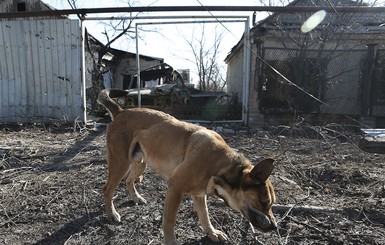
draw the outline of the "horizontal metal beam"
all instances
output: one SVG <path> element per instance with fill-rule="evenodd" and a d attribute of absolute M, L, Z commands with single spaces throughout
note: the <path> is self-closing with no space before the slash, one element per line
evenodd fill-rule
<path fill-rule="evenodd" d="M 113 17 L 88 17 L 84 20 L 90 21 L 97 20 L 120 20 L 124 19 L 135 20 L 145 20 L 158 19 L 156 20 L 162 19 L 166 19 L 164 20 L 171 19 L 222 19 L 242 19 L 246 20 L 250 16 L 242 15 L 220 15 L 216 16 L 210 15 L 173 15 L 171 16 L 135 16 L 117 17 L 111 16 Z"/>
<path fill-rule="evenodd" d="M 385 7 L 328 7 L 306 6 L 288 6 L 284 7 L 268 6 L 151 6 L 149 7 L 123 7 L 101 8 L 89 8 L 75 9 L 55 10 L 19 12 L 0 13 L 0 19 L 5 18 L 20 18 L 44 16 L 55 16 L 78 15 L 85 16 L 88 14 L 113 13 L 129 13 L 152 12 L 205 12 L 209 11 L 238 12 L 248 11 L 267 12 L 284 12 L 288 13 L 293 12 L 315 12 L 322 9 L 331 12 L 343 12 L 360 13 L 358 12 L 367 13 L 385 13 Z"/>
<path fill-rule="evenodd" d="M 218 24 L 218 21 L 216 20 L 200 20 L 192 21 L 194 20 L 186 21 L 183 20 L 179 21 L 167 21 L 149 22 L 139 22 L 136 24 L 141 25 L 160 25 L 165 24 L 163 25 L 172 24 L 190 24 L 209 23 L 214 23 Z M 220 20 L 221 23 L 234 23 L 245 22 L 245 20 Z"/>

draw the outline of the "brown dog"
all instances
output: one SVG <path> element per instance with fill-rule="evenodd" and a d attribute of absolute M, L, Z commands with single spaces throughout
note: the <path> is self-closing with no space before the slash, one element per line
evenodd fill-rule
<path fill-rule="evenodd" d="M 98 102 L 108 109 L 113 119 L 107 130 L 107 153 L 109 174 L 107 182 L 103 189 L 106 212 L 109 219 L 119 222 L 120 216 L 115 209 L 112 199 L 113 193 L 118 184 L 125 178 L 130 197 L 137 203 L 145 203 L 144 199 L 138 193 L 135 188 L 134 183 L 142 174 L 147 165 L 169 182 L 164 205 L 163 222 L 164 240 L 165 244 L 177 244 L 174 229 L 176 221 L 176 217 L 183 195 L 191 195 L 198 214 L 199 221 L 204 231 L 212 241 L 224 241 L 228 238 L 223 232 L 215 229 L 210 222 L 206 201 L 206 195 L 215 195 L 221 198 L 233 209 L 241 213 L 256 228 L 263 231 L 276 230 L 276 223 L 271 209 L 275 199 L 274 189 L 268 178 L 272 172 L 274 159 L 266 159 L 254 166 L 242 155 L 236 152 L 228 146 L 220 135 L 203 127 L 180 121 L 169 115 L 155 110 L 141 108 L 123 110 L 110 97 L 119 92 L 115 90 L 103 90 L 99 95 Z"/>

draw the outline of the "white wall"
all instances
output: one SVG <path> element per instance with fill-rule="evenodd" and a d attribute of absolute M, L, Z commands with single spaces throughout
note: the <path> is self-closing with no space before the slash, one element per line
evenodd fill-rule
<path fill-rule="evenodd" d="M 232 58 L 231 60 L 227 61 L 227 71 L 226 75 L 227 87 L 227 93 L 230 95 L 236 94 L 238 95 L 238 99 L 241 103 L 243 94 L 242 92 L 244 76 L 243 71 L 243 65 L 244 61 L 243 54 L 243 48 L 241 48 Z"/>
<path fill-rule="evenodd" d="M 44 122 L 52 120 L 73 121 L 78 117 L 82 119 L 83 112 L 81 72 L 81 34 L 79 20 L 53 19 L 51 20 L 24 20 L 0 21 L 0 122 Z"/>

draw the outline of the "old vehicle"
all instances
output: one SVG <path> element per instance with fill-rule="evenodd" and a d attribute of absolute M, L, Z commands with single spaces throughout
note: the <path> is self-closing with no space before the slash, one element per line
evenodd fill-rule
<path fill-rule="evenodd" d="M 188 104 L 189 92 L 188 85 L 187 87 L 181 74 L 175 70 L 169 65 L 163 62 L 162 64 L 148 68 L 140 72 L 140 89 L 138 89 L 137 76 L 132 76 L 132 78 L 128 85 L 127 94 L 126 96 L 118 98 L 117 102 L 124 108 L 136 107 L 140 104 L 141 106 L 150 107 L 157 109 L 164 109 L 171 106 L 173 104 Z M 140 102 L 138 99 L 138 95 L 140 92 Z"/>
<path fill-rule="evenodd" d="M 137 76 L 133 76 L 127 87 L 125 95 L 116 98 L 117 103 L 123 108 L 131 108 L 141 106 L 160 110 L 173 115 L 181 119 L 204 119 L 209 120 L 224 119 L 229 110 L 229 98 L 226 92 L 220 91 L 206 92 L 195 89 L 193 84 L 189 83 L 186 74 L 182 74 L 166 63 L 165 63 L 145 69 L 140 72 L 140 90 L 138 87 Z M 238 116 L 230 115 L 231 119 Z M 217 110 L 211 113 L 207 110 Z"/>

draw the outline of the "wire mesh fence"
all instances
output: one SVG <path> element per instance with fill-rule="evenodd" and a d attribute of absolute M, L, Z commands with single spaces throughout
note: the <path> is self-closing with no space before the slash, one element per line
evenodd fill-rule
<path fill-rule="evenodd" d="M 340 114 L 359 115 L 361 111 L 361 101 L 362 93 L 361 89 L 362 75 L 366 65 L 367 50 L 318 50 L 298 49 L 264 48 L 264 59 L 284 76 L 305 91 L 302 91 L 290 84 L 279 74 L 266 65 L 262 67 L 262 82 L 259 87 L 261 96 L 261 107 L 264 112 L 286 112 L 297 111 L 307 113 L 315 112 Z M 313 95 L 324 103 L 322 103 L 312 98 Z"/>
<path fill-rule="evenodd" d="M 385 50 L 377 50 L 374 65 L 373 77 L 372 102 L 371 114 L 374 116 L 385 116 Z"/>

